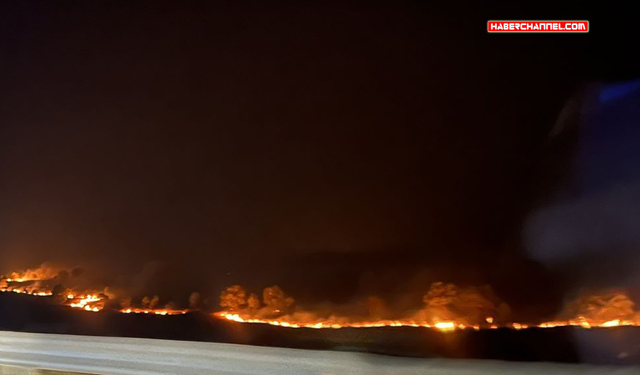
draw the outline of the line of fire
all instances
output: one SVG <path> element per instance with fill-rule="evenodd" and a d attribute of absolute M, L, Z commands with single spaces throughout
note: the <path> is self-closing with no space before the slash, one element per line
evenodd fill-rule
<path fill-rule="evenodd" d="M 436 282 L 426 288 L 422 307 L 405 313 L 400 316 L 391 316 L 382 312 L 384 301 L 373 297 L 349 308 L 331 309 L 330 313 L 299 307 L 293 297 L 289 296 L 278 286 L 266 287 L 261 294 L 251 293 L 239 285 L 228 286 L 220 295 L 220 311 L 208 312 L 212 317 L 237 323 L 264 324 L 288 328 L 328 329 L 386 327 L 417 327 L 448 331 L 463 329 L 480 330 L 506 328 L 517 330 L 535 328 L 550 328 L 568 326 L 587 328 L 606 328 L 624 326 L 640 326 L 640 311 L 635 309 L 635 303 L 624 290 L 609 290 L 580 296 L 567 304 L 559 315 L 553 320 L 524 322 L 511 320 L 507 303 L 500 300 L 488 286 L 472 286 L 460 287 L 451 283 Z M 54 299 L 58 303 L 71 308 L 96 313 L 117 305 L 117 311 L 124 314 L 151 314 L 167 316 L 187 314 L 196 308 L 175 308 L 171 303 L 159 307 L 159 296 L 145 297 L 135 304 L 131 299 L 113 292 L 107 286 L 101 289 L 79 290 L 65 286 L 61 281 L 73 274 L 73 270 L 62 270 L 43 265 L 39 268 L 7 274 L 0 278 L 0 291 Z"/>

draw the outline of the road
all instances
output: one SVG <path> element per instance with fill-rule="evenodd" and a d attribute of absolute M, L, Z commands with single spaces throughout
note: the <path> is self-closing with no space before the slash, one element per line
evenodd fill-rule
<path fill-rule="evenodd" d="M 611 374 L 615 375 L 640 374 L 640 368 L 579 365 L 443 359 L 417 359 L 390 357 L 369 354 L 260 347 L 241 345 L 129 338 L 77 336 L 69 335 L 0 332 L 0 374 L 17 373 L 4 365 L 31 368 L 38 368 L 96 374 L 129 375 L 179 375 L 226 374 L 243 375 L 256 374 L 279 375 L 375 375 L 382 374 L 412 375 L 523 374 L 557 374 L 570 375 Z"/>

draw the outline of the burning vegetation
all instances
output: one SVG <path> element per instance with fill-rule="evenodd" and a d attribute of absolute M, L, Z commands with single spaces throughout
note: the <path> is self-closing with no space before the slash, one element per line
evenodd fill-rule
<path fill-rule="evenodd" d="M 249 294 L 242 286 L 236 285 L 227 288 L 220 296 L 220 305 L 226 310 L 215 314 L 232 321 L 252 323 L 263 323 L 286 327 L 325 328 L 398 326 L 429 327 L 445 330 L 460 328 L 497 328 L 499 324 L 506 327 L 509 314 L 509 307 L 498 300 L 489 287 L 478 288 L 474 287 L 460 288 L 453 284 L 438 283 L 432 284 L 423 298 L 423 306 L 416 310 L 407 312 L 398 316 L 393 314 L 385 301 L 374 296 L 348 307 L 335 306 L 322 313 L 297 307 L 293 298 L 288 296 L 277 286 L 264 288 L 262 301 L 253 293 Z"/>
<path fill-rule="evenodd" d="M 123 292 L 118 293 L 105 286 L 100 289 L 86 288 L 76 281 L 84 272 L 79 268 L 69 269 L 61 269 L 45 263 L 39 267 L 21 272 L 13 272 L 0 278 L 0 292 L 9 292 L 54 298 L 62 305 L 72 308 L 90 312 L 99 312 L 109 307 L 123 313 L 167 315 L 186 314 L 190 310 L 176 308 L 170 302 L 163 306 L 159 305 L 160 299 L 156 294 L 152 297 L 145 296 L 137 303 L 132 303 L 132 298 L 123 296 Z"/>
<path fill-rule="evenodd" d="M 569 303 L 557 320 L 542 322 L 518 322 L 511 320 L 509 306 L 498 299 L 488 286 L 462 288 L 450 283 L 437 282 L 432 284 L 423 298 L 423 308 L 393 316 L 385 306 L 385 302 L 374 297 L 363 303 L 371 307 L 370 314 L 349 314 L 321 313 L 296 307 L 293 298 L 289 297 L 277 286 L 266 288 L 263 292 L 262 302 L 255 293 L 249 293 L 240 285 L 230 286 L 220 294 L 220 304 L 224 311 L 215 313 L 214 316 L 241 323 L 259 323 L 292 328 L 329 328 L 394 327 L 401 326 L 434 328 L 445 331 L 459 329 L 486 329 L 509 328 L 518 330 L 529 328 L 550 328 L 562 326 L 574 326 L 586 328 L 640 325 L 640 312 L 635 310 L 635 304 L 624 291 L 617 291 L 584 295 Z M 386 315 L 379 316 L 379 311 L 385 311 Z M 341 311 L 340 307 L 331 311 Z"/>
<path fill-rule="evenodd" d="M 627 326 L 640 326 L 640 311 L 636 310 L 635 304 L 624 290 L 586 292 L 567 304 L 554 321 L 520 322 L 512 320 L 510 307 L 499 298 L 489 286 L 460 286 L 450 283 L 435 282 L 427 288 L 418 307 L 401 312 L 393 311 L 392 304 L 381 298 L 373 296 L 348 304 L 323 304 L 311 306 L 301 306 L 278 286 L 267 287 L 259 294 L 250 292 L 240 285 L 228 286 L 220 295 L 221 311 L 213 313 L 213 317 L 241 323 L 259 323 L 292 328 L 338 328 L 393 327 L 402 326 L 434 328 L 445 331 L 459 329 L 486 329 L 509 328 L 517 329 L 573 326 L 585 328 Z M 73 281 L 82 275 L 82 269 L 60 269 L 44 263 L 40 268 L 17 272 L 0 277 L 0 292 L 8 292 L 53 298 L 62 305 L 90 312 L 98 312 L 109 309 L 128 314 L 180 315 L 190 312 L 200 304 L 201 296 L 195 291 L 188 298 L 190 308 L 179 308 L 170 303 L 160 305 L 161 298 L 156 295 L 135 300 L 121 292 L 116 292 L 105 286 L 99 289 L 84 288 Z"/>
<path fill-rule="evenodd" d="M 617 291 L 599 293 L 586 293 L 580 296 L 568 304 L 560 315 L 561 320 L 543 323 L 542 327 L 551 327 L 567 325 L 578 326 L 586 328 L 640 325 L 640 311 L 635 309 L 635 304 L 624 291 Z"/>
<path fill-rule="evenodd" d="M 156 294 L 152 297 L 147 296 L 143 297 L 140 303 L 140 307 L 135 307 L 131 305 L 131 299 L 124 300 L 121 304 L 123 308 L 119 310 L 122 313 L 131 314 L 129 313 L 138 314 L 145 314 L 168 315 L 177 315 L 186 314 L 190 309 L 175 309 L 171 303 L 166 305 L 162 308 L 158 308 L 159 298 Z"/>

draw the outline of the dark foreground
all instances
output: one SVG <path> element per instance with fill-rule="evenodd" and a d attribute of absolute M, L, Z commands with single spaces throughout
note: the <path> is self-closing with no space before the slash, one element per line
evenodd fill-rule
<path fill-rule="evenodd" d="M 640 327 L 623 327 L 600 329 L 561 328 L 516 330 L 504 329 L 482 331 L 464 330 L 449 332 L 407 327 L 323 329 L 291 329 L 258 324 L 242 324 L 220 320 L 203 313 L 169 316 L 122 314 L 114 311 L 86 312 L 54 304 L 51 298 L 27 296 L 5 293 L 0 295 L 0 330 L 13 331 L 103 336 L 132 337 L 232 343 L 294 348 L 356 351 L 402 356 L 494 359 L 524 361 L 580 362 L 598 364 L 640 364 Z"/>
<path fill-rule="evenodd" d="M 494 375 L 637 375 L 640 371 L 640 366 L 604 366 L 577 364 L 496 361 L 490 360 L 460 360 L 452 359 L 395 357 L 365 353 L 280 348 L 187 341 L 29 333 L 0 331 L 0 374 L 25 375 L 85 375 L 92 374 L 125 375 L 201 375 L 206 374 L 229 375 L 311 375 L 330 374 L 353 375 L 449 375 L 453 374 Z"/>

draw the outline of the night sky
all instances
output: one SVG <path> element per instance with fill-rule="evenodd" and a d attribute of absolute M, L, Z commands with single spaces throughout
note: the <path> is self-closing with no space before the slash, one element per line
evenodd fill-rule
<path fill-rule="evenodd" d="M 31 267 L 48 260 L 99 264 L 105 269 L 136 273 L 146 265 L 185 277 L 186 289 L 218 288 L 238 282 L 264 286 L 279 282 L 295 290 L 301 277 L 319 285 L 336 276 L 350 290 L 381 269 L 380 280 L 392 280 L 403 271 L 472 259 L 469 269 L 482 268 L 487 260 L 501 265 L 528 262 L 519 237 L 523 218 L 540 194 L 533 180 L 544 142 L 566 100 L 587 81 L 630 78 L 634 64 L 626 57 L 635 46 L 625 44 L 628 28 L 593 11 L 571 8 L 555 9 L 553 14 L 506 7 L 449 9 L 415 3 L 286 5 L 201 2 L 43 2 L 21 1 L 0 4 L 0 271 Z M 590 19 L 593 31 L 586 35 L 487 35 L 487 19 L 533 19 Z M 338 286 L 325 288 L 331 295 Z"/>

